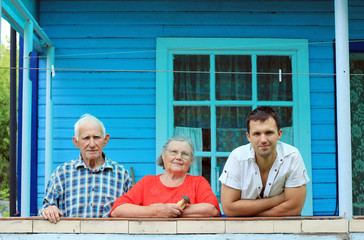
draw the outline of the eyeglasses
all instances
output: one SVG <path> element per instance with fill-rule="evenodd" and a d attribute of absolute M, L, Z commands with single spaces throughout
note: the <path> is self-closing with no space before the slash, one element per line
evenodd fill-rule
<path fill-rule="evenodd" d="M 190 160 L 191 156 L 192 155 L 187 154 L 189 153 L 179 152 L 175 150 L 168 150 L 168 153 L 172 156 L 179 156 L 177 155 L 181 154 L 181 158 L 185 160 Z"/>

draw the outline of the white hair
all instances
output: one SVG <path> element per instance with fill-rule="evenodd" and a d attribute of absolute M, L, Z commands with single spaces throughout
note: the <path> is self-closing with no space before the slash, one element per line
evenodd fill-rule
<path fill-rule="evenodd" d="M 90 120 L 91 121 L 96 125 L 101 127 L 102 133 L 103 138 L 105 138 L 106 130 L 103 123 L 97 118 L 94 116 L 90 114 L 83 114 L 75 124 L 74 127 L 74 133 L 77 140 L 78 140 L 79 130 L 79 128 L 80 124 L 86 120 Z"/>

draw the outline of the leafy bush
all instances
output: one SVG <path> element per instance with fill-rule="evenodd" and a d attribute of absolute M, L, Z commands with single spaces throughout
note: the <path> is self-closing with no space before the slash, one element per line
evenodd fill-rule
<path fill-rule="evenodd" d="M 10 144 L 9 137 L 10 133 L 9 124 L 9 118 L 10 108 L 9 103 L 10 87 L 9 78 L 10 70 L 9 72 L 10 51 L 8 45 L 1 44 L 0 72 L 0 199 L 4 200 L 7 202 L 9 198 L 9 152 Z"/>

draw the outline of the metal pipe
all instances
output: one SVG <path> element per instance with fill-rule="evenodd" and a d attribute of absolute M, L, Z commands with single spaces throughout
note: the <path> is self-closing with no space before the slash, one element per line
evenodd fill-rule
<path fill-rule="evenodd" d="M 32 83 L 29 78 L 30 54 L 33 48 L 33 23 L 30 21 L 26 21 L 24 27 L 24 37 L 23 72 L 23 99 L 22 132 L 22 151 L 21 155 L 22 159 L 21 192 L 21 217 L 28 217 L 30 214 L 30 184 L 31 180 L 30 176 L 31 164 L 31 122 L 32 100 Z"/>
<path fill-rule="evenodd" d="M 47 60 L 46 83 L 46 121 L 45 144 L 45 188 L 47 184 L 50 177 L 52 173 L 53 159 L 53 111 L 52 88 L 52 72 L 51 70 L 54 65 L 55 52 L 55 48 L 52 46 L 47 48 Z"/>
<path fill-rule="evenodd" d="M 29 21 L 33 23 L 34 30 L 45 43 L 48 46 L 54 46 L 53 42 L 51 41 L 38 24 L 31 14 L 27 9 L 22 3 L 21 1 L 17 0 L 10 0 L 19 11 L 25 19 L 27 21 Z"/>
<path fill-rule="evenodd" d="M 338 163 L 339 215 L 346 218 L 352 218 L 352 170 L 351 147 L 351 123 L 350 100 L 349 50 L 348 35 L 348 0 L 335 0 L 335 35 L 336 41 L 335 45 L 336 55 L 336 89 L 337 115 Z"/>
<path fill-rule="evenodd" d="M 17 89 L 16 80 L 17 82 L 16 73 L 16 69 L 17 53 L 16 44 L 17 40 L 16 31 L 12 28 L 10 28 L 10 114 L 10 118 L 9 120 L 10 124 L 9 129 L 10 127 L 10 138 L 9 161 L 9 166 L 10 184 L 9 188 L 10 198 L 10 216 L 15 216 L 16 212 L 16 191 L 17 187 L 16 180 L 17 177 L 16 172 L 16 165 L 17 157 L 16 159 L 17 143 L 17 119 L 16 121 L 17 115 L 17 102 L 16 93 Z"/>

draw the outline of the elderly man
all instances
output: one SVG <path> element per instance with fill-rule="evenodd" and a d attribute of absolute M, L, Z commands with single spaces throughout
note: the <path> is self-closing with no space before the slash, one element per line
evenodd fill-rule
<path fill-rule="evenodd" d="M 250 143 L 239 147 L 232 151 L 226 163 L 223 171 L 219 179 L 222 183 L 221 192 L 221 201 L 224 212 L 227 216 L 285 216 L 300 215 L 302 209 L 305 201 L 306 191 L 306 185 L 309 180 L 302 158 L 298 150 L 294 147 L 278 141 L 282 135 L 279 118 L 274 110 L 270 107 L 259 107 L 247 116 L 247 137 Z"/>
<path fill-rule="evenodd" d="M 52 223 L 57 223 L 61 216 L 66 217 L 73 217 L 94 218 L 107 217 L 112 207 L 114 200 L 129 190 L 132 186 L 132 182 L 128 173 L 122 166 L 107 158 L 103 152 L 103 149 L 107 144 L 110 138 L 109 134 L 106 134 L 105 128 L 102 122 L 92 115 L 84 114 L 76 123 L 74 127 L 75 135 L 73 138 L 73 142 L 76 148 L 80 149 L 80 154 L 78 158 L 64 163 L 56 168 L 51 177 L 48 183 L 43 202 L 43 206 L 39 210 L 39 214 Z"/>

